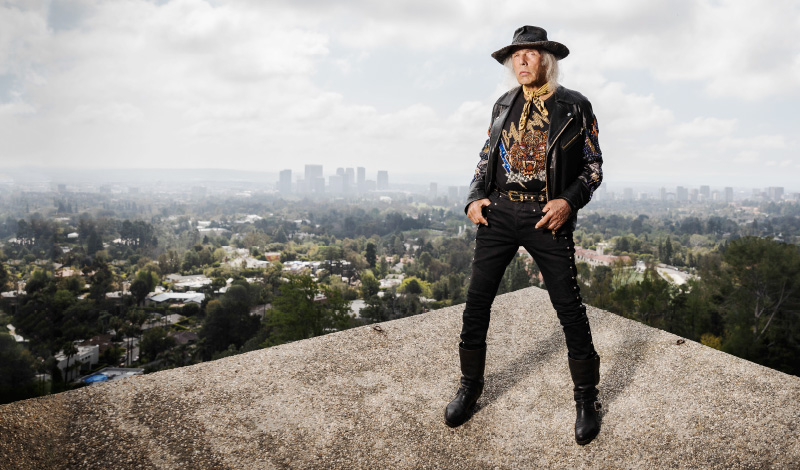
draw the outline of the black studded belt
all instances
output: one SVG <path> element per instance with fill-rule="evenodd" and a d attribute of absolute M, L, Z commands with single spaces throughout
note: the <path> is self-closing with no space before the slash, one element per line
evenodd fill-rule
<path fill-rule="evenodd" d="M 495 190 L 498 195 L 502 198 L 515 202 L 528 202 L 532 201 L 539 202 L 547 202 L 547 197 L 544 191 L 532 193 L 521 192 L 515 191 L 509 191 Z"/>

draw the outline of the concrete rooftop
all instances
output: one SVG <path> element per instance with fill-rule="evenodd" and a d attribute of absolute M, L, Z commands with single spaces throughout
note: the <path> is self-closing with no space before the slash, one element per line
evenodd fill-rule
<path fill-rule="evenodd" d="M 486 389 L 473 418 L 460 428 L 452 429 L 443 424 L 443 408 L 455 392 L 458 377 L 457 346 L 462 305 L 381 324 L 382 332 L 368 326 L 219 360 L 0 406 L 0 469 L 146 469 L 413 468 L 447 469 L 544 468 L 720 468 L 800 468 L 800 378 L 754 364 L 690 341 L 678 345 L 679 337 L 597 309 L 589 308 L 595 343 L 601 356 L 601 398 L 606 409 L 600 436 L 584 448 L 575 444 L 573 434 L 574 410 L 563 336 L 544 290 L 529 288 L 496 298 L 487 357 Z"/>

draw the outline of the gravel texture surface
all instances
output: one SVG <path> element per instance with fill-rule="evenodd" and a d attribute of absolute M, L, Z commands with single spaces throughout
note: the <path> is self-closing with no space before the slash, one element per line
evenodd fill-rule
<path fill-rule="evenodd" d="M 530 288 L 497 297 L 494 307 L 487 358 L 486 388 L 474 417 L 460 428 L 452 429 L 443 424 L 443 408 L 455 393 L 459 375 L 457 347 L 462 305 L 382 324 L 380 332 L 368 326 L 224 359 L 0 406 L 0 469 L 147 469 L 412 468 L 416 469 L 597 468 L 690 468 L 723 469 L 800 468 L 800 379 L 734 357 L 676 336 L 591 307 L 589 313 L 595 344 L 601 356 L 601 397 L 605 408 L 600 436 L 584 448 L 574 443 L 573 428 L 575 414 L 563 336 L 545 290 Z"/>

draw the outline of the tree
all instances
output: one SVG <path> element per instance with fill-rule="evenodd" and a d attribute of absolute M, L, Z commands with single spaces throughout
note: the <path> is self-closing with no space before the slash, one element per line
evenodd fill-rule
<path fill-rule="evenodd" d="M 70 364 L 71 358 L 77 354 L 78 350 L 72 341 L 68 341 L 63 344 L 62 348 L 62 352 L 66 357 L 66 372 L 64 376 L 64 385 L 66 385 L 70 377 L 70 371 L 75 369 L 76 363 Z"/>
<path fill-rule="evenodd" d="M 99 251 L 103 249 L 103 243 L 101 238 L 93 227 L 90 232 L 87 241 L 87 253 L 89 256 L 93 256 Z"/>
<path fill-rule="evenodd" d="M 432 297 L 432 289 L 430 283 L 414 276 L 410 276 L 405 278 L 397 290 L 402 293 L 409 294 L 420 295 L 428 297 Z"/>
<path fill-rule="evenodd" d="M 227 349 L 231 345 L 238 349 L 258 331 L 259 317 L 250 315 L 250 295 L 247 287 L 240 284 L 234 283 L 229 288 L 225 294 L 220 300 L 211 300 L 206 307 L 206 316 L 199 336 L 204 342 L 204 358 L 209 359 L 217 352 Z"/>
<path fill-rule="evenodd" d="M 150 288 L 146 282 L 141 279 L 137 279 L 131 283 L 130 287 L 130 291 L 133 295 L 137 303 L 137 306 L 140 306 L 144 301 L 150 291 Z"/>
<path fill-rule="evenodd" d="M 4 263 L 0 263 L 0 292 L 1 292 L 5 291 L 9 276 Z"/>
<path fill-rule="evenodd" d="M 725 350 L 747 358 L 762 357 L 767 365 L 774 366 L 773 361 L 784 362 L 781 358 L 791 349 L 797 355 L 798 313 L 800 309 L 800 254 L 797 246 L 756 237 L 745 237 L 731 242 L 724 253 L 723 276 L 730 287 L 723 288 L 727 295 L 724 305 L 729 334 L 723 346 Z M 795 364 L 793 374 L 800 371 Z"/>
<path fill-rule="evenodd" d="M 370 268 L 375 268 L 377 259 L 376 254 L 376 245 L 371 242 L 367 244 L 366 251 L 366 260 Z"/>
<path fill-rule="evenodd" d="M 420 282 L 416 279 L 411 279 L 405 286 L 405 292 L 409 294 L 416 294 L 418 295 L 422 293 L 422 288 L 419 283 Z"/>
<path fill-rule="evenodd" d="M 366 270 L 361 273 L 361 292 L 362 298 L 366 300 L 375 295 L 380 291 L 380 282 L 378 281 L 370 270 Z"/>
<path fill-rule="evenodd" d="M 365 305 L 359 312 L 360 316 L 369 320 L 374 323 L 382 322 L 388 319 L 388 315 L 382 298 L 377 295 L 373 295 L 365 300 Z"/>
<path fill-rule="evenodd" d="M 111 291 L 114 286 L 115 278 L 108 265 L 101 257 L 97 257 L 92 264 L 84 269 L 84 274 L 89 275 L 90 285 L 90 291 L 89 295 L 94 301 L 105 301 L 105 294 Z"/>
<path fill-rule="evenodd" d="M 16 342 L 13 337 L 7 334 L 0 334 L 0 404 L 31 397 L 35 395 L 35 384 L 33 380 L 35 375 L 34 361 L 30 353 Z"/>
<path fill-rule="evenodd" d="M 670 264 L 672 259 L 673 253 L 673 248 L 671 239 L 668 235 L 664 244 L 662 262 L 666 264 Z"/>
<path fill-rule="evenodd" d="M 174 338 L 167 335 L 167 331 L 161 327 L 149 328 L 142 336 L 141 347 L 142 356 L 151 361 L 156 359 L 158 355 L 166 351 L 175 346 L 176 343 Z"/>
<path fill-rule="evenodd" d="M 280 288 L 280 294 L 273 299 L 273 309 L 268 312 L 267 324 L 270 330 L 270 336 L 267 340 L 267 345 L 278 344 L 317 336 L 330 332 L 346 328 L 349 324 L 349 302 L 345 301 L 339 292 L 319 285 L 307 274 L 297 276 L 290 276 Z"/>

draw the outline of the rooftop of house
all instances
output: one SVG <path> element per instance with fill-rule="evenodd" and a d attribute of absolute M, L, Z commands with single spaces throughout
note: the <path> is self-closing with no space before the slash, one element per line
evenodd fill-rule
<path fill-rule="evenodd" d="M 173 469 L 354 468 L 703 468 L 800 468 L 800 442 L 797 438 L 800 409 L 800 379 L 724 353 L 598 309 L 588 308 L 595 343 L 601 356 L 601 397 L 605 407 L 601 434 L 585 448 L 574 444 L 573 426 L 575 414 L 563 336 L 545 291 L 535 287 L 499 296 L 495 302 L 488 343 L 486 387 L 474 417 L 455 430 L 443 424 L 443 408 L 455 393 L 459 375 L 457 347 L 462 305 L 381 324 L 379 329 L 366 326 L 183 368 L 169 370 L 0 406 L 0 467 L 12 469 L 150 468 Z"/>

